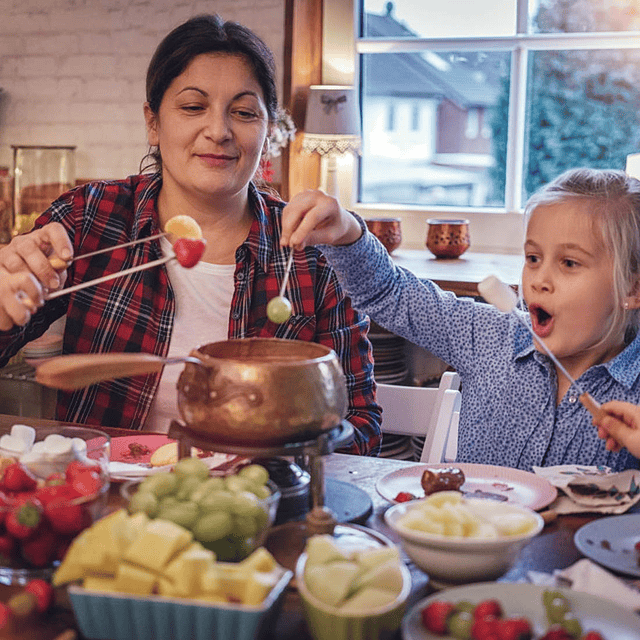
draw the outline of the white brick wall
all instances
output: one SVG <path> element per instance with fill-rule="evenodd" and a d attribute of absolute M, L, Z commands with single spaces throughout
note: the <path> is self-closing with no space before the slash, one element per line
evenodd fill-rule
<path fill-rule="evenodd" d="M 0 0 L 0 115 L 0 165 L 12 166 L 12 145 L 76 145 L 76 178 L 117 178 L 136 173 L 147 148 L 142 111 L 146 68 L 155 47 L 168 31 L 193 15 L 216 12 L 226 19 L 239 21 L 257 32 L 273 50 L 278 66 L 278 87 L 281 95 L 284 34 L 284 0 Z"/>

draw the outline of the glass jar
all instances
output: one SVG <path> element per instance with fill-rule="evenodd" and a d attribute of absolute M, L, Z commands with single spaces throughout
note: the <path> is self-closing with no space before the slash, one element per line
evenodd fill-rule
<path fill-rule="evenodd" d="M 14 209 L 13 235 L 28 232 L 32 227 L 37 217 L 60 195 L 75 185 L 75 146 L 12 146 L 14 157 L 14 187 L 13 191 Z"/>

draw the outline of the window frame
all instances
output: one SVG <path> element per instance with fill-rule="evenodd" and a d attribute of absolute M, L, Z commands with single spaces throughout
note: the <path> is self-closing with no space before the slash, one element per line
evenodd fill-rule
<path fill-rule="evenodd" d="M 325 83 L 331 83 L 331 70 L 337 60 L 344 60 L 345 45 L 351 44 L 353 55 L 352 75 L 346 81 L 358 85 L 359 56 L 363 54 L 416 52 L 427 48 L 433 51 L 496 50 L 511 51 L 511 68 L 505 200 L 505 208 L 487 208 L 425 207 L 382 203 L 368 204 L 357 201 L 357 189 L 352 189 L 351 207 L 366 217 L 372 215 L 395 215 L 407 220 L 414 234 L 420 219 L 425 220 L 430 217 L 464 217 L 471 221 L 473 250 L 503 253 L 522 253 L 522 171 L 516 169 L 524 166 L 524 134 L 526 119 L 526 72 L 529 52 L 549 50 L 637 49 L 640 32 L 550 33 L 528 34 L 528 0 L 517 0 L 516 34 L 512 36 L 499 36 L 476 38 L 420 38 L 401 40 L 386 38 L 360 38 L 358 34 L 358 0 L 324 0 L 323 77 Z M 344 21 L 350 11 L 351 23 L 346 27 L 336 28 L 336 11 Z M 408 245 L 414 248 L 423 247 L 423 238 L 411 238 Z M 350 180 L 356 184 L 358 167 L 355 162 Z M 352 40 L 348 41 L 350 27 Z M 339 82 L 345 82 L 344 73 Z"/>

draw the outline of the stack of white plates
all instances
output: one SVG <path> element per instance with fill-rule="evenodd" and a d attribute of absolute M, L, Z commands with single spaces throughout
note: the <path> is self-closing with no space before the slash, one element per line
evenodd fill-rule
<path fill-rule="evenodd" d="M 411 440 L 412 440 L 411 436 L 406 436 L 387 434 L 383 434 L 383 439 L 381 449 L 380 457 L 397 459 L 410 461 L 414 460 L 414 449 Z"/>

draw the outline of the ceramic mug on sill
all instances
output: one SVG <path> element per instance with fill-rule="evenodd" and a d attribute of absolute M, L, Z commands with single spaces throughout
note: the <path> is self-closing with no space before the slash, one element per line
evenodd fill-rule
<path fill-rule="evenodd" d="M 445 259 L 449 259 L 458 258 L 469 248 L 470 244 L 469 221 L 465 219 L 430 219 L 427 221 L 428 227 L 426 242 L 426 247 L 434 254 L 436 258 Z"/>
<path fill-rule="evenodd" d="M 400 246 L 402 239 L 401 226 L 401 222 L 400 218 L 391 218 L 382 217 L 378 218 L 370 218 L 365 220 L 367 227 L 372 234 L 376 236 L 385 247 L 390 254 Z"/>

